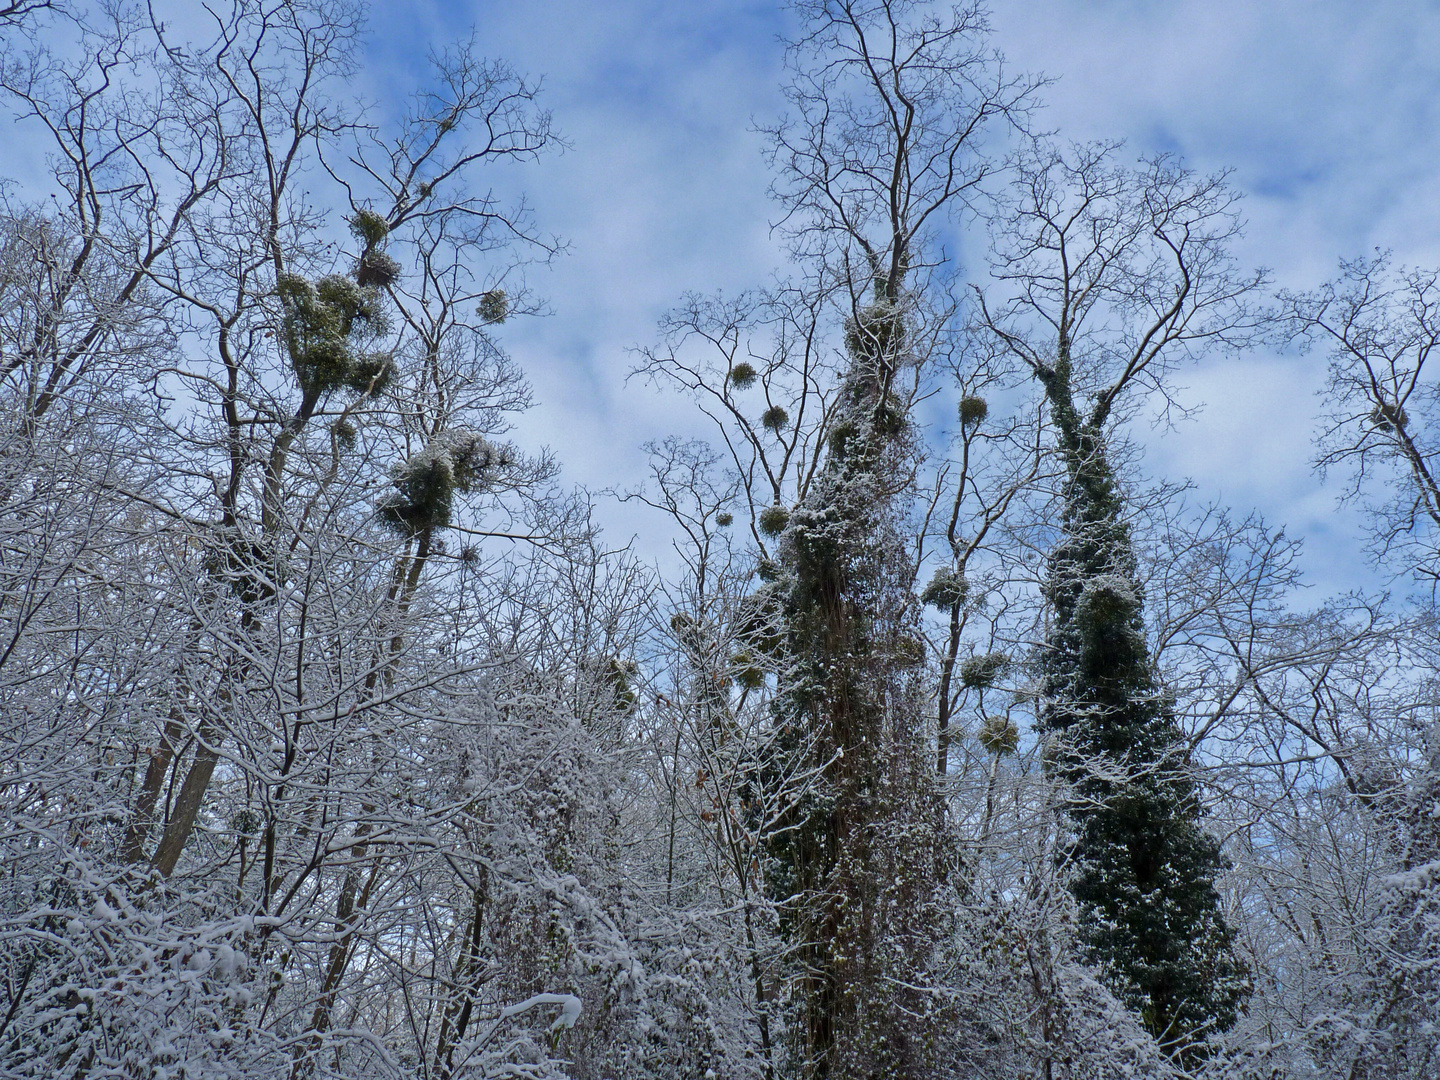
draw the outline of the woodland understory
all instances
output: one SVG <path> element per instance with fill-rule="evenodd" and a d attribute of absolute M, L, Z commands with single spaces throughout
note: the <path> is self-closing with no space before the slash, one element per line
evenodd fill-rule
<path fill-rule="evenodd" d="M 493 193 L 494 167 L 540 169 L 561 141 L 534 83 L 473 40 L 441 48 L 398 122 L 381 121 L 356 100 L 367 14 L 359 0 L 234 0 L 190 6 L 180 38 L 153 4 L 131 0 L 0 0 L 0 98 L 16 137 L 0 169 L 0 1078 L 939 1080 L 1435 1080 L 1440 1077 L 1440 457 L 1430 351 L 1440 339 L 1440 273 L 1358 258 L 1306 291 L 1281 291 L 1234 253 L 1244 222 L 1229 177 L 1046 131 L 1043 77 L 1012 70 L 991 45 L 985 10 L 903 0 L 795 0 L 782 114 L 763 129 L 787 270 L 739 295 L 685 294 L 631 361 L 629 392 L 668 395 L 685 433 L 650 444 L 647 482 L 602 495 L 565 487 L 550 452 L 512 437 L 532 393 L 504 346 L 507 326 L 567 301 L 532 294 L 526 273 L 566 254 L 526 206 Z M 1299 538 L 1146 472 L 1136 428 L 1176 408 L 1174 375 L 1216 356 L 1308 348 L 1330 368 L 1314 459 L 1364 512 L 1372 532 L 1357 566 L 1392 583 L 1317 601 L 1301 589 Z M 673 550 L 657 563 L 598 530 L 605 499 L 642 504 Z M 957 228 L 986 241 L 977 266 L 956 266 L 944 242 Z M 18 145 L 48 156 L 43 186 L 21 182 Z"/>

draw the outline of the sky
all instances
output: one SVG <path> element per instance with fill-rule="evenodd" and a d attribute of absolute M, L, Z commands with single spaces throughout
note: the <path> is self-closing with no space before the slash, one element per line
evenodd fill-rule
<path fill-rule="evenodd" d="M 363 90 L 383 105 L 422 76 L 425 51 L 475 34 L 483 50 L 544 81 L 543 99 L 569 149 L 495 180 L 501 192 L 524 191 L 543 230 L 564 236 L 570 251 L 529 278 L 552 310 L 548 317 L 507 322 L 501 339 L 530 376 L 539 404 L 517 427 L 516 441 L 555 449 L 567 480 L 596 490 L 632 487 L 644 476 L 646 439 L 699 430 L 685 400 L 627 379 L 634 347 L 657 341 L 656 321 L 687 291 L 732 293 L 763 283 L 783 262 L 756 124 L 779 112 L 785 11 L 778 3 L 743 0 L 376 0 Z M 1440 3 L 1415 0 L 1159 0 L 999 0 L 992 6 L 993 40 L 1013 68 L 1049 75 L 1040 124 L 1068 140 L 1123 139 L 1136 155 L 1171 151 L 1199 170 L 1231 169 L 1250 220 L 1240 259 L 1271 268 L 1278 286 L 1312 288 L 1334 272 L 1338 259 L 1386 247 L 1404 264 L 1440 264 L 1440 48 Z M 1337 507 L 1339 482 L 1322 483 L 1310 466 L 1324 356 L 1261 352 L 1211 361 L 1180 376 L 1185 403 L 1202 407 L 1174 431 L 1138 429 L 1151 475 L 1194 480 L 1198 497 L 1264 516 L 1307 541 L 1306 571 L 1322 591 L 1352 581 L 1360 526 L 1352 507 Z M 602 499 L 598 514 L 617 544 L 635 534 L 642 551 L 664 545 L 664 524 L 635 505 Z M 983 273 L 983 253 L 961 247 L 970 273 Z"/>
<path fill-rule="evenodd" d="M 430 44 L 476 33 L 485 50 L 544 80 L 544 98 L 570 149 L 527 170 L 520 179 L 542 225 L 569 240 L 570 253 L 531 277 L 553 314 L 505 327 L 504 340 L 533 381 L 539 406 L 519 425 L 518 440 L 553 446 L 569 480 L 595 489 L 632 487 L 644 474 L 643 441 L 696 428 L 685 401 L 626 378 L 635 346 L 657 341 L 656 320 L 687 291 L 732 293 L 763 282 L 782 262 L 756 123 L 780 111 L 782 10 L 776 3 L 533 0 L 528 3 L 377 5 L 373 72 L 391 82 Z M 993 41 L 1014 68 L 1051 76 L 1040 123 L 1068 140 L 1123 139 L 1136 154 L 1171 151 L 1199 170 L 1231 169 L 1250 219 L 1241 259 L 1271 268 L 1280 287 L 1311 288 L 1333 273 L 1338 259 L 1384 247 L 1409 264 L 1440 263 L 1440 49 L 1440 5 L 1399 0 L 1366 3 L 1202 0 L 1003 0 L 992 7 Z M 1339 482 L 1323 483 L 1310 466 L 1324 356 L 1264 352 L 1211 361 L 1180 376 L 1183 401 L 1202 408 L 1175 430 L 1138 430 L 1152 475 L 1193 480 L 1198 499 L 1219 501 L 1243 515 L 1254 510 L 1306 540 L 1309 577 L 1324 591 L 1352 581 L 1360 526 L 1352 509 L 1337 506 Z M 634 533 L 646 549 L 663 534 L 663 522 L 609 501 L 599 515 L 618 541 Z"/>

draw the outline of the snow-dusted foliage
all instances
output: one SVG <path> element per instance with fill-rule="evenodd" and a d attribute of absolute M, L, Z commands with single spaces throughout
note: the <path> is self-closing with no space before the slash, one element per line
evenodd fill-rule
<path fill-rule="evenodd" d="M 522 78 L 463 51 L 438 57 L 434 92 L 381 153 L 396 171 L 369 170 L 369 209 L 346 213 L 295 186 L 320 168 L 312 155 L 355 120 L 337 93 L 356 56 L 360 10 L 342 2 L 235 7 L 215 40 L 174 50 L 141 4 L 79 17 L 84 47 L 67 52 L 64 12 L 6 39 L 2 68 L 10 106 L 50 118 L 86 100 L 82 119 L 57 124 L 56 202 L 6 204 L 0 243 L 3 545 L 0 770 L 4 878 L 0 886 L 0 1074 L 21 1077 L 555 1076 L 608 1066 L 570 1048 L 608 1045 L 648 1016 L 648 982 L 628 915 L 617 797 L 624 771 L 612 728 L 594 717 L 609 686 L 590 656 L 633 652 L 638 578 L 622 557 L 598 552 L 586 502 L 550 489 L 551 463 L 500 442 L 507 416 L 528 394 L 475 306 L 499 287 L 511 237 L 534 249 L 523 215 L 481 230 L 449 228 L 474 206 L 451 156 L 481 117 L 508 130 L 467 163 L 543 150 L 549 125 Z M 348 217 L 359 252 L 332 254 Z M 420 188 L 412 169 L 450 179 Z"/>
<path fill-rule="evenodd" d="M 659 439 L 639 500 L 672 528 L 673 556 L 652 568 L 599 536 L 589 495 L 559 488 L 554 461 L 508 429 L 531 395 L 499 335 L 538 306 L 519 271 L 560 248 L 477 178 L 489 161 L 535 159 L 553 140 L 531 82 L 466 47 L 446 51 L 397 124 L 361 113 L 352 87 L 364 11 L 354 0 L 280 0 L 215 7 L 212 36 L 180 41 L 162 4 L 0 4 L 0 93 L 21 132 L 52 140 L 45 192 L 0 178 L 0 1078 L 149 1080 L 840 1080 L 1436 1080 L 1440 1075 L 1440 623 L 1433 601 L 1348 597 L 1305 611 L 1292 537 L 1146 482 L 1122 423 L 1178 362 L 1265 328 L 1227 248 L 1238 222 L 1225 187 L 1162 160 L 1122 168 L 1112 147 L 1039 150 L 1027 131 L 1037 80 L 1011 77 L 985 44 L 985 12 L 898 0 L 801 0 L 786 119 L 768 131 L 794 273 L 735 299 L 686 297 L 639 368 L 697 403 L 723 443 Z M 1435 277 L 1378 261 L 1344 265 L 1337 285 L 1284 301 L 1292 330 L 1335 347 L 1326 465 L 1354 464 L 1376 510 L 1376 553 L 1423 582 L 1435 579 L 1430 376 Z M 993 277 L 969 306 L 948 258 L 940 220 L 964 208 L 998 215 Z M 972 135 L 1008 124 L 1020 194 L 986 202 L 1006 178 Z M 1065 208 L 1077 189 L 1090 217 L 1071 235 Z"/>

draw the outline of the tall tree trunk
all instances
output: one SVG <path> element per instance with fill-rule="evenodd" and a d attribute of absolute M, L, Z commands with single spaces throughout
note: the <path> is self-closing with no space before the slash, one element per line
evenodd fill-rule
<path fill-rule="evenodd" d="M 155 813 L 164 784 L 175 756 L 176 746 L 184 731 L 182 714 L 176 706 L 171 709 L 161 733 L 159 745 L 149 752 L 145 776 L 121 844 L 121 859 L 128 864 L 144 860 L 144 848 L 155 819 Z"/>
<path fill-rule="evenodd" d="M 1223 918 L 1214 882 L 1225 866 L 1218 843 L 1202 830 L 1198 793 L 1188 771 L 1184 739 L 1153 669 L 1145 640 L 1144 601 L 1122 497 L 1106 455 L 1103 406 L 1084 419 L 1072 400 L 1070 344 L 1062 332 L 1054 365 L 1040 373 L 1068 472 L 1063 540 L 1050 556 L 1045 595 L 1055 613 L 1045 647 L 1042 728 L 1059 738 L 1047 767 L 1070 786 L 1067 811 L 1076 835 L 1062 857 L 1076 868 L 1072 888 L 1081 907 L 1081 937 L 1118 996 L 1132 1007 L 1159 1043 L 1188 1068 L 1204 1058 L 1207 1035 L 1232 1027 L 1248 989 L 1244 967 L 1232 954 L 1234 934 Z"/>

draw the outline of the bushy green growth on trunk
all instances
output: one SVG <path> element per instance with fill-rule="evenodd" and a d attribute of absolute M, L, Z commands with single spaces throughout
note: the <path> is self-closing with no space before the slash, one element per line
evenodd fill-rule
<path fill-rule="evenodd" d="M 789 512 L 783 507 L 777 505 L 764 508 L 758 516 L 758 527 L 763 534 L 774 537 L 780 535 L 785 528 L 790 518 Z"/>
<path fill-rule="evenodd" d="M 787 411 L 781 406 L 776 405 L 766 410 L 761 417 L 762 425 L 768 430 L 777 435 L 789 425 L 789 416 Z"/>
<path fill-rule="evenodd" d="M 389 233 L 389 224 L 383 216 L 370 209 L 361 209 L 350 220 L 351 232 L 364 243 L 366 250 L 373 249 L 385 241 Z"/>
<path fill-rule="evenodd" d="M 1198 791 L 1189 771 L 1185 739 L 1151 664 L 1144 633 L 1143 596 L 1123 507 L 1100 432 L 1081 422 L 1070 399 L 1067 359 L 1064 355 L 1046 386 L 1068 470 L 1063 540 L 1050 556 L 1045 594 L 1054 614 L 1044 652 L 1041 729 L 1054 737 L 1049 766 L 1070 788 L 1066 808 L 1074 834 L 1065 858 L 1073 863 L 1073 892 L 1081 907 L 1081 937 L 1117 995 L 1141 1016 L 1150 1033 L 1184 1064 L 1204 1058 L 1206 1036 L 1232 1027 L 1250 990 L 1245 968 L 1233 955 L 1234 933 L 1224 920 L 1214 882 L 1226 866 L 1217 841 L 1202 830 Z"/>
<path fill-rule="evenodd" d="M 358 341 L 362 330 L 374 333 L 382 327 L 379 300 L 374 288 L 365 288 L 349 277 L 334 274 L 312 282 L 297 275 L 284 275 L 276 285 L 282 306 L 284 339 L 293 371 L 303 391 L 319 395 L 340 389 L 373 393 L 388 379 L 391 360 L 386 354 L 361 352 Z"/>
<path fill-rule="evenodd" d="M 921 593 L 919 598 L 924 604 L 943 610 L 947 610 L 965 601 L 969 593 L 969 586 L 964 574 L 951 567 L 940 567 Z"/>
<path fill-rule="evenodd" d="M 477 313 L 486 324 L 497 325 L 504 323 L 510 314 L 510 299 L 503 289 L 491 289 L 482 294 L 477 309 Z"/>
<path fill-rule="evenodd" d="M 481 491 L 492 483 L 500 471 L 512 464 L 508 450 L 496 447 L 477 434 L 463 429 L 437 435 L 425 449 L 413 455 L 397 470 L 394 482 L 395 492 L 380 505 L 379 514 L 382 521 L 403 535 L 416 536 L 448 527 L 452 519 L 455 494 Z"/>
<path fill-rule="evenodd" d="M 899 354 L 905 342 L 905 325 L 903 312 L 897 303 L 884 298 L 882 285 L 878 290 L 881 294 L 873 303 L 861 309 L 847 324 L 845 343 L 849 355 L 895 356 Z"/>
<path fill-rule="evenodd" d="M 350 220 L 351 231 L 364 245 L 355 267 L 355 280 L 362 288 L 384 288 L 394 283 L 400 276 L 400 264 L 380 247 L 389 236 L 389 224 L 380 214 L 368 209 L 361 209 Z"/>
<path fill-rule="evenodd" d="M 743 390 L 748 388 L 754 384 L 757 378 L 757 373 L 754 367 L 747 362 L 741 361 L 733 366 L 728 375 L 728 382 L 736 389 Z"/>
<path fill-rule="evenodd" d="M 942 1005 L 917 988 L 927 984 L 926 966 L 947 919 L 942 868 L 946 863 L 930 754 L 916 734 L 924 708 L 918 665 L 925 660 L 913 601 L 895 477 L 905 475 L 905 412 L 889 391 L 905 332 L 895 302 L 879 300 L 846 329 L 850 361 L 839 424 L 848 434 L 832 448 L 815 486 L 790 513 L 777 546 L 782 573 L 775 586 L 784 659 L 774 711 L 780 755 L 768 764 L 763 783 L 783 793 L 786 777 L 815 776 L 787 806 L 768 839 L 767 890 L 779 904 L 797 980 L 791 991 L 793 1051 L 809 1077 L 930 1076 L 945 1021 Z"/>
<path fill-rule="evenodd" d="M 1017 726 L 1005 716 L 986 716 L 977 733 L 978 741 L 987 752 L 1000 756 L 1012 753 L 1018 748 L 1019 732 Z"/>
<path fill-rule="evenodd" d="M 1010 663 L 1009 659 L 1004 653 L 981 654 L 969 657 L 960 664 L 960 680 L 964 687 L 974 689 L 984 689 L 992 687 L 1000 676 L 1008 670 Z"/>

